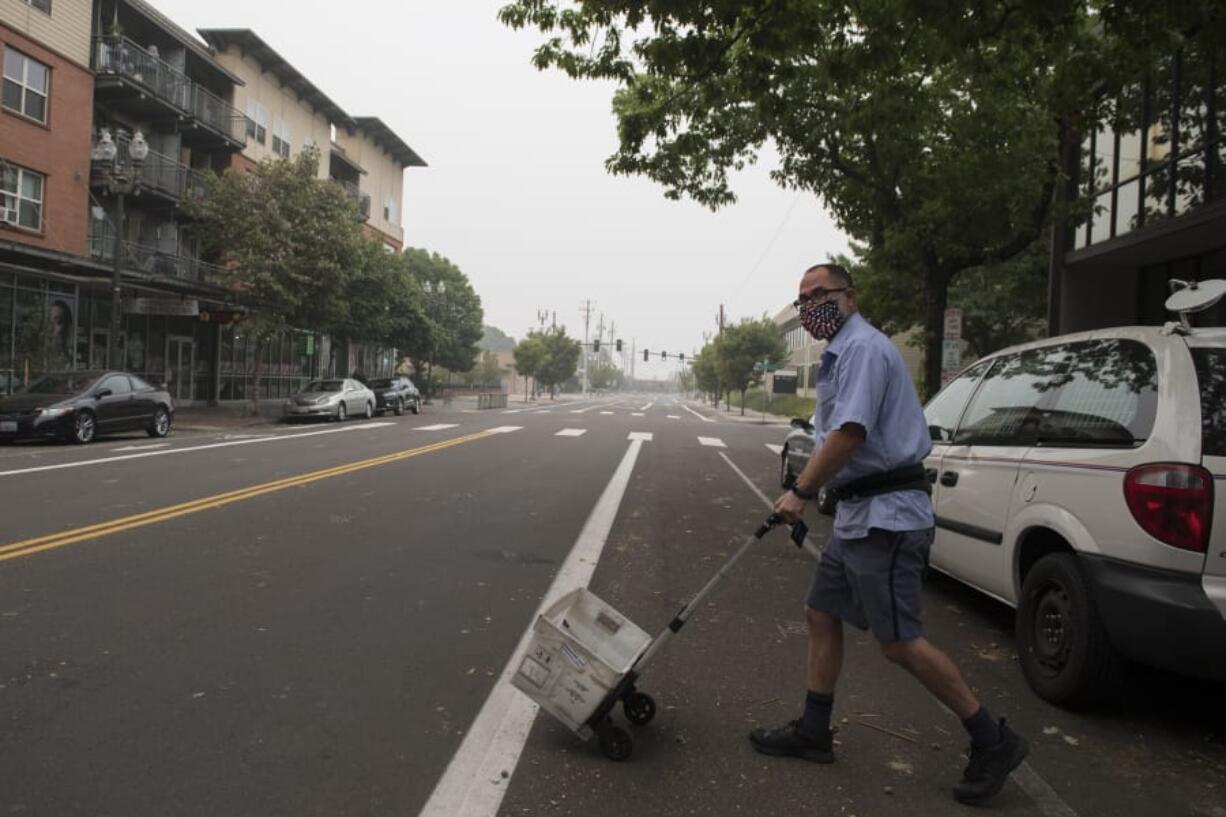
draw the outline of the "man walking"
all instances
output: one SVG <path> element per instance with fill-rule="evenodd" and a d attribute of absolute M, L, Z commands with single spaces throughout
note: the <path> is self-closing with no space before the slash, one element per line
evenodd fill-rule
<path fill-rule="evenodd" d="M 804 328 L 817 339 L 828 341 L 818 373 L 817 448 L 793 487 L 775 502 L 776 514 L 795 522 L 823 484 L 838 501 L 833 534 L 819 561 L 806 602 L 808 632 L 807 691 L 802 717 L 779 728 L 754 730 L 749 737 L 757 751 L 827 763 L 834 762 L 830 725 L 834 692 L 843 662 L 843 621 L 873 632 L 885 656 L 911 674 L 960 718 L 972 741 L 969 765 L 952 792 L 959 802 L 978 805 L 995 796 L 1028 752 L 1027 742 L 979 703 L 950 659 L 924 638 L 920 617 L 922 581 L 933 536 L 934 519 L 923 462 L 932 445 L 916 392 L 897 348 L 858 314 L 855 289 L 845 268 L 826 262 L 805 271 L 795 303 Z"/>

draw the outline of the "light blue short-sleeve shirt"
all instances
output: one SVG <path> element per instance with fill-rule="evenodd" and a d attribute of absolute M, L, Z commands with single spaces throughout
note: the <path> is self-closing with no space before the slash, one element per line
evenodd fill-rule
<path fill-rule="evenodd" d="M 817 381 L 818 403 L 813 420 L 819 449 L 829 432 L 852 422 L 865 428 L 866 438 L 849 463 L 831 480 L 831 485 L 839 485 L 861 477 L 923 462 L 931 449 L 930 436 L 919 399 L 900 352 L 887 337 L 854 312 L 823 351 Z M 860 500 L 839 501 L 833 532 L 843 539 L 866 537 L 870 528 L 898 531 L 927 529 L 934 525 L 930 495 L 916 489 L 886 493 Z"/>

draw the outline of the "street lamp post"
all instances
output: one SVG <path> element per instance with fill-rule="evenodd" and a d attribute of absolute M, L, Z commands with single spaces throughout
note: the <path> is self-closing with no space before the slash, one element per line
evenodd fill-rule
<path fill-rule="evenodd" d="M 125 195 L 139 195 L 143 164 L 149 153 L 149 147 L 140 130 L 134 133 L 127 150 L 129 162 L 126 166 L 118 161 L 118 148 L 109 130 L 102 129 L 99 140 L 91 152 L 91 159 L 98 163 L 108 191 L 116 198 L 116 212 L 112 275 L 110 328 L 108 340 L 108 356 L 110 368 L 123 369 L 118 340 L 121 330 L 122 304 L 121 284 L 123 260 L 123 236 L 125 224 Z"/>
<path fill-rule="evenodd" d="M 445 307 L 446 286 L 444 281 L 440 280 L 436 282 L 428 281 L 424 282 L 424 288 L 430 313 L 436 324 L 440 323 L 437 316 L 441 313 L 440 307 Z M 432 340 L 427 372 L 427 390 L 426 401 L 428 405 L 431 401 L 434 395 L 433 368 L 438 345 L 438 339 L 436 335 Z"/>

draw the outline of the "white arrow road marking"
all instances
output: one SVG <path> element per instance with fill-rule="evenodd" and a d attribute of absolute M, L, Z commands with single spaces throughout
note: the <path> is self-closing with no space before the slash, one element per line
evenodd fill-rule
<path fill-rule="evenodd" d="M 554 436 L 567 437 L 579 437 L 586 433 L 586 429 L 578 428 L 566 428 L 557 432 Z"/>
<path fill-rule="evenodd" d="M 701 420 L 705 422 L 715 422 L 714 420 L 700 413 L 695 411 L 688 406 L 681 406 L 686 410 L 697 417 Z"/>
<path fill-rule="evenodd" d="M 775 444 L 765 444 L 765 447 L 777 455 L 781 455 L 783 450 L 783 446 Z"/>
<path fill-rule="evenodd" d="M 435 424 L 432 425 L 417 427 L 411 430 L 424 431 L 439 431 L 457 427 L 457 424 Z"/>
<path fill-rule="evenodd" d="M 700 436 L 697 438 L 701 445 L 711 447 L 722 448 L 726 448 L 726 446 L 720 438 L 706 437 Z"/>
<path fill-rule="evenodd" d="M 498 811 L 532 727 L 539 706 L 517 690 L 510 683 L 521 663 L 532 634 L 530 623 L 477 716 L 465 733 L 462 743 L 420 813 L 420 817 L 494 817 Z M 644 440 L 636 437 L 630 441 L 627 451 L 589 516 L 536 613 L 528 621 L 533 622 L 565 592 L 587 585 L 594 572 L 618 512 Z"/>
<path fill-rule="evenodd" d="M 524 427 L 516 426 L 502 426 L 490 429 L 489 428 L 489 433 L 494 434 L 502 434 L 511 433 L 522 429 Z"/>

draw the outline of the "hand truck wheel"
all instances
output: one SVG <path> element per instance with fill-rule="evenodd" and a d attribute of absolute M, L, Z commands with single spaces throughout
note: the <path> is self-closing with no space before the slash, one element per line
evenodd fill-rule
<path fill-rule="evenodd" d="M 611 723 L 606 722 L 596 731 L 601 752 L 612 761 L 625 761 L 630 757 L 633 747 L 633 739 L 628 731 Z"/>
<path fill-rule="evenodd" d="M 645 725 L 651 722 L 656 713 L 656 704 L 650 696 L 644 693 L 636 691 L 627 695 L 622 702 L 624 714 L 629 721 L 637 725 Z"/>

